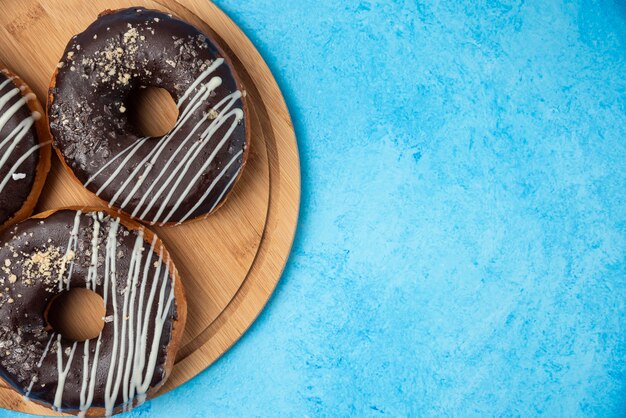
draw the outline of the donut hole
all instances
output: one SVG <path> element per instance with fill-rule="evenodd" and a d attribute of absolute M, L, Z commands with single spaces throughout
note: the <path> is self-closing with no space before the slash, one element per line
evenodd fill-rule
<path fill-rule="evenodd" d="M 64 338 L 75 341 L 83 341 L 98 337 L 104 326 L 104 321 L 105 311 L 103 298 L 93 291 L 83 288 L 74 288 L 59 295 L 52 300 L 47 310 L 46 320 L 55 332 L 61 334 Z"/>
<path fill-rule="evenodd" d="M 162 136 L 173 130 L 179 115 L 178 109 L 174 100 L 169 92 L 163 88 L 143 86 L 132 91 L 128 98 L 127 103 L 128 120 L 139 136 L 158 137 Z"/>

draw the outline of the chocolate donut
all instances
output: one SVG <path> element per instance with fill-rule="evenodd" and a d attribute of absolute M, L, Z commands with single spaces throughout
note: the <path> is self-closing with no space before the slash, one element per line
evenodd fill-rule
<path fill-rule="evenodd" d="M 4 69 L 0 71 L 0 230 L 10 223 L 19 221 L 29 216 L 37 202 L 50 168 L 50 138 L 47 125 L 43 117 L 43 111 L 35 95 L 25 83 L 17 76 L 8 70 Z"/>
<path fill-rule="evenodd" d="M 0 376 L 26 397 L 59 411 L 102 416 L 130 408 L 151 396 L 165 381 L 171 369 L 186 319 L 186 304 L 180 279 L 167 251 L 156 236 L 136 222 L 101 211 L 62 209 L 41 214 L 10 227 L 0 235 L 0 317 Z M 87 288 L 103 297 L 107 318 L 98 338 L 84 341 L 70 341 L 51 328 L 47 319 L 48 309 L 53 299 L 73 288 Z"/>
<path fill-rule="evenodd" d="M 106 11 L 83 32 L 71 39 L 52 79 L 48 100 L 49 123 L 57 151 L 76 178 L 111 207 L 149 224 L 177 224 L 210 214 L 222 204 L 242 172 L 248 154 L 249 134 L 245 96 L 231 63 L 216 43 L 190 24 L 158 11 L 136 8 Z M 128 116 L 128 99 L 142 88 L 150 86 L 166 89 L 177 103 L 179 114 L 175 127 L 166 135 L 159 137 L 142 137 Z"/>

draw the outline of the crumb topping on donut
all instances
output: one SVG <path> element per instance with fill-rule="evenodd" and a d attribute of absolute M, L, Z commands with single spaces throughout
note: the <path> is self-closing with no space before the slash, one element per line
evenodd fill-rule
<path fill-rule="evenodd" d="M 60 63 L 49 105 L 50 125 L 57 146 L 69 167 L 84 186 L 116 208 L 135 218 L 152 224 L 179 223 L 210 213 L 221 205 L 240 176 L 247 157 L 249 136 L 244 109 L 245 91 L 239 87 L 234 69 L 210 39 L 191 25 L 159 12 L 138 8 L 104 14 L 95 23 L 69 43 Z M 162 87 L 171 94 L 178 107 L 179 117 L 171 131 L 162 137 L 152 138 L 139 135 L 129 118 L 129 99 L 140 89 L 147 86 Z"/>
<path fill-rule="evenodd" d="M 0 364 L 11 374 L 15 376 L 18 382 L 22 385 L 28 385 L 33 376 L 32 372 L 36 367 L 37 363 L 46 344 L 47 333 L 43 327 L 36 327 L 24 330 L 22 328 L 12 329 L 5 325 L 0 325 Z M 26 333 L 30 342 L 24 345 L 24 336 Z M 35 384 L 37 380 L 35 377 Z"/>
<path fill-rule="evenodd" d="M 62 68 L 70 64 L 70 71 L 77 71 L 81 73 L 81 77 L 91 80 L 91 86 L 95 88 L 104 83 L 112 82 L 111 89 L 128 86 L 133 78 L 152 75 L 151 71 L 145 68 L 141 69 L 138 64 L 148 65 L 148 58 L 142 58 L 137 55 L 142 44 L 150 40 L 145 37 L 156 34 L 152 24 L 161 22 L 158 18 L 155 20 L 135 24 L 127 23 L 127 29 L 118 37 L 109 37 L 104 46 L 88 54 L 81 54 L 81 44 L 76 40 L 70 47 L 63 60 L 58 63 L 57 68 Z M 211 64 L 211 60 L 194 59 L 199 55 L 198 50 L 208 49 L 206 37 L 201 34 L 182 37 L 172 36 L 174 46 L 178 48 L 176 58 L 164 60 L 172 69 L 177 67 L 178 63 L 190 64 L 191 68 L 196 67 L 199 71 L 203 71 Z M 93 39 L 98 39 L 96 34 Z"/>
<path fill-rule="evenodd" d="M 0 316 L 4 318 L 0 331 L 0 374 L 26 396 L 49 404 L 56 410 L 74 410 L 84 415 L 93 405 L 103 405 L 107 416 L 120 406 L 129 407 L 145 399 L 148 390 L 160 384 L 165 377 L 165 364 L 173 323 L 177 316 L 174 298 L 174 267 L 162 246 L 157 246 L 157 237 L 146 243 L 143 228 L 129 230 L 119 220 L 101 212 L 87 212 L 62 210 L 43 220 L 30 219 L 14 226 L 0 235 Z M 76 287 L 87 288 L 103 297 L 106 312 L 104 328 L 96 339 L 80 342 L 67 340 L 48 326 L 42 313 L 56 296 Z"/>

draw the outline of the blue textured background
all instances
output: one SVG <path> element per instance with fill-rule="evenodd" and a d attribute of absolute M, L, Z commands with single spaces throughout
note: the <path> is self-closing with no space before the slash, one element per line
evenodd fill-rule
<path fill-rule="evenodd" d="M 626 416 L 626 3 L 619 0 L 479 1 L 461 5 L 458 1 L 218 0 L 218 4 L 244 29 L 266 58 L 284 92 L 296 126 L 302 159 L 303 191 L 301 218 L 292 256 L 274 298 L 248 334 L 220 361 L 188 384 L 130 413 L 129 417 L 297 415 L 544 416 Z"/>

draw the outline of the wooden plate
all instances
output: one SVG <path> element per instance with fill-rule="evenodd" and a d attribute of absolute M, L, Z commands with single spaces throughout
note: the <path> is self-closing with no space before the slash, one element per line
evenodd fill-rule
<path fill-rule="evenodd" d="M 172 375 L 160 393 L 166 392 L 182 384 L 206 368 L 233 345 L 257 317 L 276 286 L 289 254 L 297 222 L 300 191 L 299 157 L 294 132 L 284 100 L 269 69 L 250 41 L 224 13 L 207 0 L 90 0 L 0 0 L 0 61 L 21 76 L 42 100 L 45 96 L 52 72 L 71 36 L 85 29 L 102 10 L 136 6 L 158 9 L 171 13 L 193 24 L 207 33 L 212 33 L 232 60 L 240 75 L 251 104 L 252 142 L 250 158 L 243 176 L 225 205 L 207 220 L 172 228 L 154 228 L 170 249 L 184 282 L 188 300 L 188 319 L 183 340 Z M 74 183 L 53 156 L 53 167 L 37 210 L 74 205 L 99 205 L 98 199 Z M 34 414 L 55 415 L 51 410 L 23 400 L 21 396 L 5 385 L 0 385 L 0 407 Z"/>

